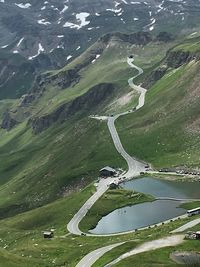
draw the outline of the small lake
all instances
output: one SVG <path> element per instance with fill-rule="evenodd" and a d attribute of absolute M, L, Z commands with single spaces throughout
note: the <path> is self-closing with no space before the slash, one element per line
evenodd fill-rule
<path fill-rule="evenodd" d="M 121 184 L 121 186 L 125 189 L 132 190 L 152 195 L 155 197 L 167 197 L 185 199 L 200 199 L 200 182 L 175 181 L 169 180 L 165 180 L 148 177 L 143 177 L 145 178 L 140 178 L 129 181 Z"/>
<path fill-rule="evenodd" d="M 186 211 L 178 206 L 182 203 L 180 201 L 168 200 L 155 200 L 157 201 L 143 203 L 118 209 L 114 211 L 102 218 L 94 229 L 90 230 L 91 233 L 98 234 L 108 234 L 121 232 L 128 231 L 136 229 L 161 222 L 184 214 Z M 182 182 L 163 180 L 147 177 L 126 182 L 120 185 L 124 188 L 153 195 L 155 197 L 161 197 L 180 198 L 184 199 L 195 198 L 200 198 L 200 182 Z"/>

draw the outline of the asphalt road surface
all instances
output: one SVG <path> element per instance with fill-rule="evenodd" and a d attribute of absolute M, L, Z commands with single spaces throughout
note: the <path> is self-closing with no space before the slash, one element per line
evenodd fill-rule
<path fill-rule="evenodd" d="M 97 249 L 86 255 L 76 266 L 77 267 L 91 267 L 97 260 L 98 259 L 102 256 L 107 252 L 118 246 L 122 245 L 124 243 L 116 243 L 116 244 L 103 247 L 99 249 Z"/>
<path fill-rule="evenodd" d="M 84 218 L 88 211 L 99 198 L 105 193 L 108 188 L 108 186 L 113 180 L 113 178 L 106 178 L 108 179 L 104 179 L 100 180 L 97 190 L 86 202 L 74 216 L 68 224 L 67 227 L 68 231 L 73 234 L 77 235 L 81 235 L 82 233 L 82 231 L 80 231 L 79 226 L 80 221 Z"/>
<path fill-rule="evenodd" d="M 123 259 L 133 255 L 147 251 L 156 249 L 161 247 L 162 245 L 167 246 L 174 246 L 182 242 L 184 238 L 184 235 L 180 235 L 174 236 L 174 235 L 169 237 L 157 240 L 147 242 L 136 248 L 122 255 L 115 260 L 106 265 L 105 267 L 109 267 L 114 265 L 116 263 Z M 107 247 L 103 247 L 96 250 L 86 255 L 78 264 L 83 263 L 85 264 L 87 262 L 88 266 L 92 266 L 90 265 L 90 261 L 92 258 L 92 264 L 93 264 L 101 257 L 107 252 L 105 248 Z M 200 223 L 200 218 L 199 218 L 187 223 L 180 227 L 172 231 L 171 233 L 177 233 L 182 232 L 190 228 L 191 228 Z M 115 248 L 114 245 L 118 246 L 122 244 L 123 243 L 118 243 L 111 245 L 114 246 L 108 250 Z M 75 267 L 86 267 L 87 265 L 78 265 Z M 182 218 L 186 218 L 188 216 L 183 214 Z M 158 224 L 156 225 L 162 225 L 160 224 L 162 223 Z M 142 229 L 147 229 L 146 227 Z"/>
<path fill-rule="evenodd" d="M 145 164 L 132 157 L 125 151 L 123 147 L 120 139 L 115 126 L 115 120 L 119 118 L 119 117 L 130 113 L 130 111 L 129 111 L 118 114 L 112 117 L 108 117 L 108 127 L 114 143 L 116 149 L 126 161 L 128 165 L 128 172 L 122 177 L 128 178 L 128 179 L 139 175 L 140 173 L 145 171 Z M 139 92 L 140 94 L 139 100 L 136 109 L 137 110 L 144 106 L 145 100 L 145 95 L 147 90 L 143 88 L 140 86 L 134 84 L 133 81 L 134 79 L 143 73 L 143 70 L 137 66 L 133 64 L 134 59 L 132 58 L 127 58 L 127 62 L 131 67 L 136 69 L 137 71 L 138 69 L 138 74 L 128 80 L 129 85 L 135 90 Z M 135 112 L 133 109 L 131 112 Z"/>
<path fill-rule="evenodd" d="M 133 177 L 138 176 L 141 172 L 145 171 L 145 164 L 135 159 L 128 154 L 124 149 L 122 145 L 115 126 L 115 120 L 121 116 L 125 115 L 129 113 L 129 111 L 122 113 L 117 115 L 113 117 L 108 117 L 108 127 L 112 137 L 115 146 L 117 150 L 126 161 L 128 165 L 128 171 L 122 176 L 114 179 L 118 182 L 123 176 L 123 179 L 129 179 Z M 105 193 L 109 186 L 113 182 L 113 178 L 108 178 L 106 179 L 102 179 L 99 183 L 97 190 L 86 202 L 70 221 L 67 226 L 68 231 L 73 234 L 78 235 L 84 234 L 79 228 L 79 224 L 83 218 L 84 218 L 88 211 L 99 198 Z M 127 58 L 127 63 L 132 67 L 138 70 L 138 74 L 132 78 L 128 81 L 131 87 L 139 92 L 140 92 L 139 102 L 136 108 L 137 109 L 141 108 L 144 104 L 146 90 L 140 86 L 134 85 L 133 80 L 135 78 L 143 73 L 143 70 L 132 63 L 134 59 Z M 93 234 L 88 234 L 86 235 L 90 236 Z"/>
<path fill-rule="evenodd" d="M 131 113 L 128 111 L 112 117 L 108 117 L 108 127 L 113 140 L 115 146 L 117 150 L 126 161 L 128 165 L 128 172 L 122 176 L 126 178 L 131 178 L 138 175 L 141 171 L 145 171 L 145 166 L 143 163 L 132 157 L 125 151 L 122 145 L 115 126 L 115 120 L 121 116 Z M 126 258 L 136 254 L 161 248 L 161 247 L 174 246 L 183 242 L 184 236 L 182 235 L 176 235 L 157 240 L 147 242 L 136 248 L 122 255 L 107 265 L 105 266 L 108 267 L 112 266 L 116 263 Z M 69 232 L 80 235 L 81 233 L 78 227 L 79 222 L 83 219 L 87 212 L 103 193 L 107 190 L 108 186 L 113 180 L 113 178 L 108 178 L 100 181 L 97 191 L 82 207 L 69 223 L 67 227 Z M 95 262 L 107 252 L 118 246 L 124 243 L 117 243 L 111 245 L 100 248 L 93 251 L 86 255 L 75 267 L 88 267 L 92 266 Z M 136 110 L 140 109 L 145 104 L 145 99 L 146 89 L 143 88 L 134 84 L 133 81 L 135 78 L 143 73 L 143 70 L 133 64 L 134 59 L 127 58 L 127 63 L 132 67 L 138 70 L 138 74 L 132 78 L 128 80 L 129 85 L 140 93 L 138 104 Z M 196 225 L 200 222 L 200 218 L 184 225 L 181 227 L 173 231 L 172 233 L 181 232 Z M 183 215 L 182 218 L 188 217 L 187 215 Z M 119 177 L 114 179 L 121 179 L 120 175 Z M 86 235 L 93 236 L 92 234 L 88 234 Z"/>

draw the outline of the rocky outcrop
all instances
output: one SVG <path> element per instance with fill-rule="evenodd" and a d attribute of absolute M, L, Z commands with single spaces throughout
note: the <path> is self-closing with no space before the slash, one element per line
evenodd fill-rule
<path fill-rule="evenodd" d="M 120 39 L 125 42 L 128 42 L 132 44 L 141 45 L 145 45 L 152 41 L 152 37 L 150 33 L 146 32 L 139 32 L 131 34 L 125 34 L 118 32 L 114 33 L 107 34 L 100 38 L 100 40 L 106 43 L 108 43 L 112 38 L 116 38 Z"/>
<path fill-rule="evenodd" d="M 156 39 L 154 40 L 161 42 L 165 42 L 166 43 L 171 41 L 175 39 L 174 38 L 172 34 L 167 32 L 160 32 L 156 37 Z"/>
<path fill-rule="evenodd" d="M 143 87 L 148 89 L 149 88 L 157 81 L 161 79 L 165 74 L 168 68 L 167 65 L 164 65 L 156 69 L 152 72 L 151 73 L 149 76 L 147 76 L 143 84 L 142 85 Z"/>
<path fill-rule="evenodd" d="M 12 128 L 16 126 L 17 122 L 15 119 L 13 119 L 8 111 L 6 111 L 3 115 L 3 119 L 1 124 L 1 128 L 4 129 L 8 130 L 8 131 L 12 129 Z"/>
<path fill-rule="evenodd" d="M 51 84 L 51 86 L 58 87 L 61 89 L 66 89 L 71 86 L 73 86 L 79 82 L 81 77 L 80 73 L 79 72 L 84 68 L 91 64 L 91 62 L 95 59 L 97 54 L 102 54 L 102 53 L 106 46 L 104 45 L 99 41 L 87 51 L 84 53 L 82 58 L 79 64 L 76 64 L 73 68 L 67 69 L 64 68 L 54 74 L 54 73 L 50 72 L 38 75 L 35 80 L 33 86 L 31 90 L 31 93 L 40 93 L 40 97 L 48 84 Z"/>
<path fill-rule="evenodd" d="M 193 53 L 189 51 L 177 50 L 173 50 L 168 53 L 166 58 L 166 62 L 168 66 L 173 68 L 177 68 L 186 63 L 188 63 L 193 60 L 200 60 L 200 53 Z"/>
<path fill-rule="evenodd" d="M 50 73 L 45 74 L 41 74 L 37 76 L 31 89 L 31 94 L 39 93 L 42 95 L 43 92 L 48 85 L 49 84 L 50 84 L 55 87 L 56 86 L 62 88 L 60 89 L 64 89 L 79 82 L 80 78 L 80 75 L 79 75 L 77 70 L 75 69 L 71 69 L 64 71 L 66 70 L 61 71 L 54 75 L 53 75 Z"/>
<path fill-rule="evenodd" d="M 115 88 L 113 84 L 107 83 L 103 83 L 97 85 L 93 87 L 85 94 L 78 97 L 72 101 L 68 103 L 66 103 L 62 105 L 53 112 L 44 116 L 31 118 L 28 123 L 32 128 L 34 133 L 37 134 L 48 128 L 56 122 L 60 122 L 61 123 L 68 119 L 70 117 L 74 115 L 79 113 L 81 117 L 82 116 L 85 115 L 91 111 L 93 111 L 99 107 L 103 102 L 109 99 L 112 95 Z"/>
<path fill-rule="evenodd" d="M 183 65 L 188 63 L 193 60 L 197 61 L 200 60 L 200 53 L 198 52 L 185 51 L 180 49 L 180 50 L 176 47 L 175 49 L 169 50 L 165 58 L 162 63 L 164 64 L 158 68 L 157 68 L 152 72 L 145 78 L 145 82 L 143 83 L 143 87 L 148 88 L 150 88 L 155 82 L 159 80 L 164 76 L 168 69 L 172 69 L 177 68 Z"/>
<path fill-rule="evenodd" d="M 34 94 L 26 94 L 22 96 L 20 100 L 21 100 L 20 104 L 18 105 L 21 107 L 25 107 L 32 103 L 36 98 L 36 95 Z"/>

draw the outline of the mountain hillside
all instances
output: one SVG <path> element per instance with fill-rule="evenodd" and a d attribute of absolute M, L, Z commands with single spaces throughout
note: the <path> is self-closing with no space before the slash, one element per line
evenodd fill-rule
<path fill-rule="evenodd" d="M 190 39 L 172 49 L 167 53 L 166 57 L 158 67 L 151 73 L 146 80 L 146 86 L 149 81 L 151 85 L 151 78 L 155 77 L 155 73 L 160 69 L 164 70 L 160 78 L 154 85 L 149 87 L 146 103 L 143 109 L 136 114 L 132 114 L 119 119 L 117 123 L 120 135 L 127 150 L 139 158 L 152 162 L 155 167 L 174 167 L 195 168 L 199 168 L 199 158 L 198 153 L 200 144 L 199 133 L 199 122 L 200 74 L 200 38 Z"/>
<path fill-rule="evenodd" d="M 63 0 L 59 1 L 51 0 L 47 1 L 43 0 L 26 1 L 2 0 L 0 3 L 0 33 L 1 37 L 0 44 L 0 99 L 7 98 L 17 98 L 29 91 L 32 82 L 37 74 L 45 70 L 59 68 L 63 66 L 69 61 L 75 58 L 79 55 L 95 42 L 100 36 L 117 30 L 118 31 L 129 33 L 139 31 L 144 31 L 158 33 L 162 31 L 166 31 L 176 35 L 184 35 L 190 33 L 195 34 L 199 27 L 199 19 L 200 5 L 199 1 L 193 0 L 181 1 L 157 0 L 138 1 L 122 0 L 115 1 L 113 0 Z"/>
<path fill-rule="evenodd" d="M 171 234 L 173 230 L 193 220 L 193 216 L 170 217 L 170 208 L 181 208 L 181 214 L 200 205 L 200 200 L 176 199 L 190 197 L 186 191 L 179 192 L 180 187 L 187 185 L 192 181 L 191 192 L 200 180 L 199 158 L 200 140 L 200 27 L 200 1 L 192 0 L 54 0 L 14 0 L 0 0 L 0 196 L 0 267 L 40 267 L 55 266 L 75 267 L 82 260 L 84 266 L 89 266 L 91 253 L 85 261 L 84 256 L 92 252 L 97 256 L 95 266 L 103 267 L 121 255 L 149 241 L 160 245 L 161 240 L 174 239 L 175 248 L 171 246 L 145 254 L 145 261 L 141 256 L 136 262 L 132 256 L 126 267 L 132 264 L 151 267 L 156 265 L 171 266 L 172 260 L 171 251 L 199 251 L 199 240 L 183 240 L 184 236 Z M 138 227 L 130 223 L 133 232 L 110 236 L 90 236 L 87 231 L 96 225 L 100 219 L 114 211 L 123 219 L 117 220 L 114 214 L 113 222 L 124 223 L 127 210 L 138 203 L 147 207 L 142 219 L 145 223 Z M 143 177 L 147 186 L 146 179 L 155 180 L 142 174 L 160 176 L 153 191 L 163 191 L 159 184 L 165 182 L 167 192 L 171 183 L 175 183 L 175 196 L 164 195 L 160 199 L 150 191 L 144 194 L 137 191 L 135 185 L 128 190 L 121 188 L 120 183 L 133 178 L 137 178 L 136 183 Z M 105 166 L 110 166 L 116 170 L 117 174 L 105 179 L 99 176 Z M 155 204 L 156 215 L 164 212 L 163 222 L 158 223 L 151 208 Z M 153 221 L 146 222 L 144 218 L 151 213 Z M 129 216 L 139 220 L 141 205 L 136 216 Z M 114 224 L 108 222 L 105 227 L 114 228 Z M 199 223 L 191 229 L 191 231 L 199 230 Z M 158 175 L 158 170 L 171 173 Z M 46 238 L 49 230 L 53 238 Z M 174 181 L 163 181 L 170 176 Z M 107 254 L 98 259 L 102 252 Z M 177 168 L 180 172 L 180 176 L 176 175 Z M 168 204 L 160 207 L 160 202 Z M 138 229 L 145 225 L 147 229 Z M 114 249 L 108 252 L 108 247 Z"/>
<path fill-rule="evenodd" d="M 133 107 L 139 95 L 130 89 L 127 82 L 134 72 L 127 64 L 126 57 L 133 53 L 137 53 L 137 60 L 148 69 L 153 64 L 160 61 L 169 47 L 173 46 L 175 42 L 158 42 L 157 38 L 145 32 L 141 32 L 130 35 L 118 34 L 106 35 L 101 38 L 82 55 L 61 69 L 47 72 L 38 76 L 33 85 L 30 93 L 25 95 L 20 99 L 13 102 L 4 101 L 0 106 L 4 112 L 1 118 L 1 127 L 0 131 L 1 137 L 0 146 L 1 168 L 0 166 L 1 184 L 0 196 L 1 202 L 1 216 L 6 217 L 24 210 L 33 208 L 49 202 L 66 194 L 71 190 L 76 190 L 98 176 L 99 169 L 108 164 L 117 167 L 127 167 L 114 148 L 106 123 L 89 118 L 90 115 L 98 114 L 102 115 L 115 113 Z"/>

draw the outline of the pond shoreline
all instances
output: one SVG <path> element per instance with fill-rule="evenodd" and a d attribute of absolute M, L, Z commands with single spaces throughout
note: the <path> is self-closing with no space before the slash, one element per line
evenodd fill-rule
<path fill-rule="evenodd" d="M 96 234 L 104 234 L 103 230 L 101 230 L 105 228 L 105 234 L 124 233 L 128 231 L 130 233 L 130 224 L 134 232 L 134 228 L 143 228 L 152 225 L 158 224 L 172 219 L 184 215 L 186 211 L 181 204 L 189 202 L 198 201 L 200 184 L 195 181 L 190 181 L 183 179 L 163 179 L 157 176 L 152 178 L 153 177 L 145 175 L 122 183 L 120 185 L 123 189 L 135 191 L 140 192 L 144 194 L 153 196 L 155 199 L 151 205 L 148 201 L 142 204 L 144 205 L 138 204 L 132 205 L 128 205 L 124 207 L 115 209 L 108 214 L 101 217 L 101 218 L 96 225 L 95 228 L 90 229 L 89 233 Z M 112 229 L 110 233 L 107 226 L 105 226 L 110 224 L 112 225 Z M 126 214 L 117 214 L 124 212 Z M 112 230 L 115 228 L 117 230 Z M 97 230 L 95 233 L 95 229 Z"/>

